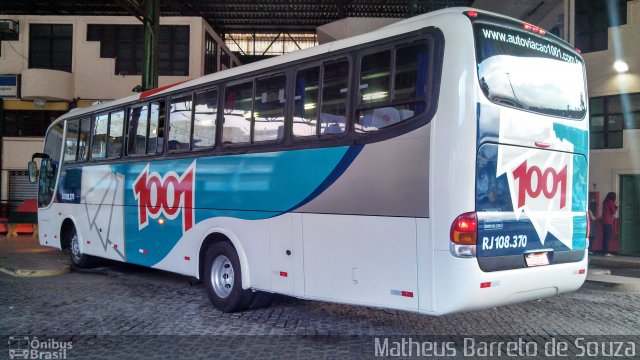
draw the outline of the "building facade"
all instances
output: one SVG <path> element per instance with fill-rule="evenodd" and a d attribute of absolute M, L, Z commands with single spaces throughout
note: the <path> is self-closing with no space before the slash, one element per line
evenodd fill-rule
<path fill-rule="evenodd" d="M 590 106 L 591 151 L 590 156 L 590 192 L 598 214 L 601 210 L 601 203 L 608 192 L 616 192 L 619 207 L 617 216 L 619 221 L 614 230 L 616 241 L 612 250 L 622 254 L 640 255 L 640 0 L 618 2 L 620 6 L 626 6 L 619 21 L 614 20 L 617 11 L 611 12 L 602 7 L 598 9 L 617 26 L 607 26 L 604 39 L 598 41 L 598 34 L 593 38 L 588 40 L 596 51 L 582 53 L 586 63 Z M 580 39 L 576 36 L 576 46 L 580 46 Z"/>
<path fill-rule="evenodd" d="M 143 26 L 135 17 L 105 16 L 0 16 L 0 18 L 12 21 L 19 31 L 0 33 L 0 119 L 1 159 L 0 198 L 12 212 L 23 206 L 25 199 L 35 199 L 36 188 L 27 181 L 26 165 L 33 153 L 41 151 L 44 133 L 51 121 L 73 108 L 89 106 L 95 102 L 121 98 L 132 94 L 141 83 Z M 239 65 L 238 59 L 227 47 L 224 42 L 201 17 L 168 17 L 160 19 L 160 28 L 158 52 L 159 86 L 169 85 Z"/>
<path fill-rule="evenodd" d="M 590 110 L 590 161 L 589 176 L 590 208 L 597 216 L 601 216 L 602 202 L 607 193 L 616 192 L 619 207 L 614 227 L 613 241 L 609 250 L 621 254 L 640 255 L 640 0 L 553 0 L 541 2 L 536 0 L 516 0 L 506 1 L 476 0 L 473 6 L 515 17 L 543 28 L 563 38 L 581 51 L 586 65 Z M 599 223 L 595 222 L 592 230 L 596 233 L 595 250 L 601 250 L 601 233 Z"/>

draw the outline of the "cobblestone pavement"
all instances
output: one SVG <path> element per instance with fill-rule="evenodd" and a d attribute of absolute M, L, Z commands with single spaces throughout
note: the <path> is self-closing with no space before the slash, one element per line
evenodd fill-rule
<path fill-rule="evenodd" d="M 211 306 L 202 285 L 189 286 L 188 277 L 126 265 L 109 264 L 108 270 L 91 273 L 73 273 L 47 278 L 16 278 L 0 274 L 0 336 L 21 335 L 56 336 L 87 344 L 102 344 L 104 352 L 85 352 L 82 357 L 111 357 L 113 348 L 125 338 L 139 345 L 148 342 L 159 355 L 170 354 L 165 349 L 168 343 L 208 344 L 204 349 L 216 349 L 210 344 L 223 342 L 238 358 L 252 349 L 283 351 L 283 344 L 293 338 L 307 343 L 307 351 L 319 345 L 323 350 L 315 355 L 327 358 L 361 355 L 372 355 L 373 347 L 362 349 L 363 343 L 353 339 L 395 335 L 452 337 L 467 336 L 519 335 L 539 339 L 577 335 L 593 335 L 611 338 L 620 335 L 640 336 L 640 292 L 621 292 L 587 285 L 578 291 L 546 299 L 481 311 L 433 317 L 408 312 L 342 305 L 280 297 L 267 307 L 234 314 L 223 314 Z M 234 336 L 228 335 L 305 335 L 296 337 Z M 289 353 L 285 357 L 300 358 L 303 353 Z M 134 353 L 128 352 L 121 358 L 133 357 Z M 0 358 L 8 354 L 0 347 Z M 335 342 L 343 346 L 327 346 Z"/>

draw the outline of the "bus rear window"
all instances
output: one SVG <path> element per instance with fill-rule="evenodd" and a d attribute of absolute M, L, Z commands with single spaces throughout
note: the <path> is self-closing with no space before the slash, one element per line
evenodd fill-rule
<path fill-rule="evenodd" d="M 543 114 L 574 119 L 583 119 L 586 112 L 586 94 L 583 73 L 583 63 L 580 57 L 556 43 L 535 35 L 518 30 L 478 23 L 475 27 L 476 48 L 480 86 L 484 93 L 492 102 Z"/>

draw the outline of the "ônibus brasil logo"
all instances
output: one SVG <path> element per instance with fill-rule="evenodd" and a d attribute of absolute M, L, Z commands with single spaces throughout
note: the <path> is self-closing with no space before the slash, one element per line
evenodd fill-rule
<path fill-rule="evenodd" d="M 542 244 L 544 244 L 548 233 L 552 234 L 561 242 L 571 249 L 573 245 L 573 222 L 572 203 L 573 159 L 571 154 L 562 152 L 533 150 L 518 147 L 500 146 L 498 152 L 498 160 L 497 177 L 506 174 L 515 218 L 519 220 L 523 213 L 529 218 Z"/>
<path fill-rule="evenodd" d="M 194 225 L 194 208 L 195 159 L 180 177 L 175 171 L 169 171 L 162 177 L 156 172 L 149 173 L 149 163 L 135 180 L 133 188 L 134 196 L 138 203 L 138 220 L 139 230 L 141 230 L 149 224 L 149 218 L 156 219 L 162 215 L 169 220 L 174 220 L 182 213 L 182 227 L 183 233 L 189 230 Z"/>

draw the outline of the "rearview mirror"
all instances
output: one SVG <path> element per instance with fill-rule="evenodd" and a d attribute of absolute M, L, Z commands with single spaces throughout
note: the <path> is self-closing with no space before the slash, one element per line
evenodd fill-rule
<path fill-rule="evenodd" d="M 31 161 L 28 163 L 28 167 L 29 179 L 30 183 L 35 183 L 37 179 L 37 166 L 35 161 Z"/>

